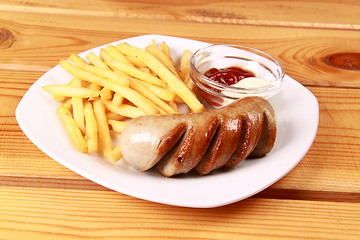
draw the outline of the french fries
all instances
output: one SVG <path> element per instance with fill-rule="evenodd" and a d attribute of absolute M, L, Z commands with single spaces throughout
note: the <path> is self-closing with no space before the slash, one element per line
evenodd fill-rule
<path fill-rule="evenodd" d="M 190 70 L 190 59 L 192 54 L 189 50 L 185 50 L 182 55 L 180 61 L 180 70 L 184 76 L 184 81 L 186 85 L 187 85 L 189 89 L 194 90 L 195 86 L 195 84 L 191 79 L 189 74 Z"/>
<path fill-rule="evenodd" d="M 171 48 L 163 41 L 159 48 L 154 41 L 144 49 L 137 48 L 126 43 L 122 43 L 115 46 L 109 45 L 101 49 L 99 56 L 91 52 L 86 55 L 86 60 L 75 54 L 71 54 L 68 59 L 59 61 L 59 65 L 74 77 L 65 85 L 56 84 L 43 86 L 43 90 L 52 95 L 53 99 L 62 103 L 57 112 L 76 150 L 82 153 L 92 154 L 97 153 L 112 162 L 117 162 L 122 156 L 119 145 L 115 146 L 115 142 L 111 133 L 121 133 L 129 120 L 147 114 L 178 114 L 178 100 L 182 99 L 194 113 L 205 109 L 192 91 L 192 85 L 188 83 L 189 79 L 189 60 L 191 55 L 191 51 L 185 51 L 181 57 L 178 69 L 171 56 Z"/>
<path fill-rule="evenodd" d="M 146 88 L 146 86 L 140 81 L 135 79 L 131 79 L 131 81 L 130 86 L 134 89 L 142 94 L 149 99 L 158 107 L 163 110 L 167 113 L 176 113 L 176 111 L 168 104 L 162 100 L 152 92 Z"/>
<path fill-rule="evenodd" d="M 114 60 L 107 63 L 113 68 L 121 72 L 123 72 L 135 78 L 140 79 L 146 82 L 156 85 L 161 86 L 165 86 L 165 82 L 164 82 L 158 78 L 155 77 L 148 73 L 142 71 L 137 68 L 127 64 L 119 61 Z"/>
<path fill-rule="evenodd" d="M 130 80 L 129 82 L 129 77 L 125 74 L 124 74 L 117 72 L 112 71 L 107 69 L 104 69 L 96 67 L 89 65 L 87 65 L 82 68 L 87 71 L 95 74 L 101 77 L 107 78 L 117 83 L 122 86 L 127 87 L 129 86 Z"/>
<path fill-rule="evenodd" d="M 85 132 L 85 122 L 84 109 L 84 105 L 83 98 L 79 97 L 72 97 L 72 104 L 73 116 L 75 121 L 84 135 Z M 81 87 L 81 82 L 79 79 L 75 79 L 73 85 L 79 87 Z"/>
<path fill-rule="evenodd" d="M 127 122 L 123 121 L 112 120 L 108 120 L 108 122 L 112 129 L 116 132 L 121 133 L 127 124 Z"/>
<path fill-rule="evenodd" d="M 87 63 L 81 58 L 77 55 L 73 54 L 72 53 L 69 57 L 69 60 L 73 62 L 76 66 L 81 67 L 83 67 L 87 65 Z"/>
<path fill-rule="evenodd" d="M 109 46 L 106 46 L 105 50 L 109 55 L 111 58 L 119 61 L 129 65 L 134 66 L 117 48 L 111 45 L 107 45 Z"/>
<path fill-rule="evenodd" d="M 113 149 L 109 126 L 107 120 L 104 104 L 101 101 L 97 100 L 98 101 L 94 101 L 94 113 L 97 124 L 98 133 L 99 141 L 99 151 L 104 155 L 108 152 L 109 152 Z"/>
<path fill-rule="evenodd" d="M 48 85 L 42 87 L 45 91 L 53 95 L 58 96 L 74 97 L 87 98 L 98 97 L 101 93 L 98 91 L 82 87 L 71 86 L 67 85 Z"/>
<path fill-rule="evenodd" d="M 87 102 L 84 104 L 84 108 L 85 128 L 86 133 L 85 136 L 86 141 L 87 139 L 88 149 L 88 153 L 92 153 L 97 151 L 98 149 L 98 130 L 97 123 L 94 112 L 93 107 L 91 102 Z"/>
<path fill-rule="evenodd" d="M 92 65 L 100 69 L 110 70 L 110 68 L 104 63 L 102 59 L 95 55 L 95 54 L 91 52 L 87 54 L 86 57 Z M 101 89 L 101 93 L 100 95 L 101 99 L 106 100 L 111 99 L 113 94 L 109 88 L 105 87 Z M 92 85 L 91 83 L 93 89 L 97 89 L 102 87 L 101 86 L 97 86 L 99 85 L 93 82 Z M 86 65 L 84 65 L 80 67 L 86 67 Z M 102 72 L 100 71 L 96 73 L 98 74 Z"/>
<path fill-rule="evenodd" d="M 148 99 L 132 89 L 124 87 L 120 85 L 116 82 L 98 76 L 98 75 L 88 72 L 77 67 L 73 65 L 68 62 L 63 60 L 64 61 L 60 61 L 60 66 L 61 66 L 70 73 L 78 78 L 83 79 L 90 82 L 95 83 L 104 87 L 112 90 L 118 93 L 140 108 L 148 114 L 155 114 L 159 112 Z"/>
<path fill-rule="evenodd" d="M 83 153 L 87 152 L 87 143 L 81 132 L 80 128 L 78 127 L 69 110 L 62 106 L 60 106 L 57 110 L 57 112 L 67 131 L 70 137 L 73 144 L 78 151 Z"/>
<path fill-rule="evenodd" d="M 195 112 L 199 112 L 204 110 L 204 106 L 202 104 L 197 98 L 193 92 L 186 86 L 184 82 L 177 77 L 156 58 L 152 55 L 144 50 L 127 44 L 120 43 L 117 47 L 122 53 L 129 55 L 138 57 L 142 61 L 154 72 L 163 80 L 168 84 L 171 89 L 175 91 L 175 92 L 189 107 L 189 108 Z"/>
<path fill-rule="evenodd" d="M 175 100 L 176 94 L 173 92 L 165 88 L 160 87 L 155 85 L 150 84 L 146 82 L 142 82 L 142 84 L 146 86 L 148 90 L 155 94 L 156 95 L 160 98 L 166 101 L 167 101 L 171 102 Z"/>
<path fill-rule="evenodd" d="M 110 151 L 105 153 L 105 157 L 110 160 L 110 161 L 115 162 L 119 161 L 121 159 L 122 155 L 119 144 L 118 146 L 115 147 L 115 148 Z"/>
<path fill-rule="evenodd" d="M 146 51 L 148 52 L 156 58 L 166 67 L 176 76 L 179 77 L 179 76 L 175 67 L 174 64 L 169 56 L 161 50 L 154 45 L 153 44 L 146 47 Z"/>
<path fill-rule="evenodd" d="M 168 58 L 172 60 L 171 53 L 169 46 L 164 42 L 162 42 L 161 45 L 161 50 L 166 54 Z M 185 50 L 188 51 L 190 50 Z"/>
<path fill-rule="evenodd" d="M 127 104 L 121 104 L 118 106 L 115 105 L 111 102 L 113 101 L 103 101 L 103 103 L 108 111 L 130 118 L 135 118 L 146 114 L 145 112 L 138 108 Z"/>

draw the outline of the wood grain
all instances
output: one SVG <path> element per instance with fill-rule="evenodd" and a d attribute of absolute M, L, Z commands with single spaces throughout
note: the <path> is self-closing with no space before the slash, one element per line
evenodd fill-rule
<path fill-rule="evenodd" d="M 0 13 L 0 20 L 2 24 L 2 32 L 7 32 L 5 37 L 17 39 L 10 46 L 7 39 L 0 56 L 0 65 L 9 64 L 22 66 L 27 65 L 35 65 L 39 68 L 48 68 L 57 64 L 60 59 L 68 57 L 72 53 L 78 53 L 88 49 L 121 39 L 144 34 L 161 34 L 177 36 L 214 43 L 233 43 L 254 47 L 269 53 L 278 59 L 283 65 L 287 74 L 306 85 L 353 87 L 360 87 L 360 71 L 348 70 L 327 64 L 327 57 L 334 54 L 348 52 L 359 52 L 360 46 L 359 31 L 343 30 L 339 36 L 338 30 L 299 29 L 284 27 L 255 27 L 243 25 L 236 26 L 236 32 L 233 25 L 225 25 L 205 23 L 188 23 L 168 21 L 147 20 L 148 25 L 144 25 L 143 20 L 115 18 L 109 25 L 107 17 L 98 17 L 96 22 L 87 16 L 67 16 L 55 15 L 51 17 L 51 21 L 44 21 L 48 18 L 48 14 L 5 12 Z M 36 58 L 33 56 L 36 51 Z"/>
<path fill-rule="evenodd" d="M 308 87 L 314 93 L 318 100 L 320 108 L 320 114 L 319 127 L 316 138 L 310 150 L 302 161 L 288 176 L 276 183 L 280 185 L 286 182 L 286 188 L 302 189 L 305 184 L 307 189 L 317 190 L 336 189 L 347 192 L 360 192 L 360 165 L 358 158 L 360 151 L 360 129 L 358 123 L 360 119 L 359 111 L 360 109 L 360 93 L 358 89 L 328 88 L 322 88 Z"/>
<path fill-rule="evenodd" d="M 317 2 L 310 0 L 295 1 L 287 0 L 276 1 L 272 0 L 262 0 L 258 1 L 246 0 L 240 1 L 228 0 L 224 1 L 214 0 L 184 0 L 186 1 L 157 0 L 133 1 L 129 0 L 103 1 L 99 0 L 91 1 L 78 1 L 74 2 L 69 0 L 51 2 L 44 0 L 33 0 L 29 1 L 15 0 L 1 0 L 0 7 L 5 10 L 22 12 L 45 13 L 56 15 L 74 15 L 121 18 L 161 20 L 166 20 L 188 22 L 216 23 L 238 25 L 273 26 L 285 26 L 307 28 L 356 29 L 360 29 L 359 18 L 359 11 L 360 5 L 357 0 L 346 0 L 338 1 L 324 0 Z"/>
<path fill-rule="evenodd" d="M 356 0 L 324 0 L 320 1 L 304 0 L 299 1 L 291 0 L 186 0 L 182 1 L 156 0 L 133 1 L 129 0 L 58 1 L 42 0 L 0 0 L 0 239 L 218 239 L 360 239 L 360 126 L 360 71 L 357 66 L 360 52 L 360 2 Z M 286 176 L 267 189 L 246 200 L 222 207 L 211 209 L 190 209 L 164 205 L 138 199 L 115 192 L 92 182 L 69 170 L 48 157 L 27 139 L 17 124 L 15 117 L 15 109 L 21 98 L 30 86 L 43 74 L 71 53 L 76 53 L 121 39 L 146 34 L 163 34 L 193 39 L 213 43 L 232 43 L 250 46 L 270 53 L 282 63 L 286 73 L 307 87 L 319 99 L 320 117 L 318 133 L 311 148 L 299 165 Z"/>
<path fill-rule="evenodd" d="M 158 204 L 132 198 L 118 193 L 103 191 L 59 190 L 43 189 L 36 189 L 0 188 L 0 202 L 8 203 L 0 205 L 0 227 L 2 234 L 2 239 L 11 239 L 15 235 L 20 239 L 93 239 L 97 238 L 106 239 L 132 238 L 147 239 L 235 239 L 243 238 L 250 239 L 277 239 L 281 238 L 292 239 L 353 239 L 360 235 L 360 209 L 356 203 L 338 203 L 261 199 L 250 199 L 223 207 L 211 209 L 187 209 Z"/>
<path fill-rule="evenodd" d="M 15 110 L 22 97 L 28 89 L 44 72 L 13 70 L 0 70 L 0 102 L 1 106 L 0 111 L 0 169 L 1 175 L 10 176 L 18 175 L 31 176 L 50 176 L 54 177 L 59 176 L 66 177 L 70 176 L 78 179 L 78 175 L 70 171 L 64 167 L 58 164 L 54 164 L 53 160 L 52 160 L 43 153 L 32 143 L 28 139 L 21 130 L 16 121 L 15 116 Z"/>
<path fill-rule="evenodd" d="M 0 186 L 5 187 L 13 187 L 21 189 L 23 188 L 46 189 L 50 189 L 54 191 L 61 190 L 79 190 L 84 191 L 88 190 L 103 191 L 114 191 L 83 178 L 64 178 L 51 176 L 47 177 L 37 176 L 0 176 Z M 319 190 L 288 188 L 290 189 L 277 188 L 278 185 L 274 185 L 250 197 L 251 198 L 274 199 L 300 200 L 311 201 L 337 202 L 348 203 L 360 203 L 360 193 L 356 192 L 346 192 Z"/>

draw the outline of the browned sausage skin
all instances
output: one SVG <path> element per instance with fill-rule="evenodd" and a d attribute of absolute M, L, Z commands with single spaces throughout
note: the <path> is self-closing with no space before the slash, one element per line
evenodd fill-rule
<path fill-rule="evenodd" d="M 120 145 L 124 160 L 141 171 L 145 171 L 155 167 L 164 176 L 168 177 L 189 172 L 193 169 L 200 174 L 204 175 L 223 166 L 234 167 L 247 157 L 261 157 L 270 152 L 274 145 L 276 137 L 276 129 L 275 114 L 271 105 L 265 100 L 259 97 L 247 97 L 236 101 L 223 108 L 196 113 L 165 115 L 151 115 L 138 117 L 130 122 L 125 128 L 120 137 Z"/>

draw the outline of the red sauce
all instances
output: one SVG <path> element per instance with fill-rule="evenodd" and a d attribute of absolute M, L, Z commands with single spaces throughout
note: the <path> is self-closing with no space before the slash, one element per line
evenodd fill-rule
<path fill-rule="evenodd" d="M 222 69 L 212 68 L 210 69 L 205 72 L 204 75 L 209 78 L 213 81 L 215 81 L 225 85 L 233 85 L 245 78 L 251 77 L 255 77 L 255 76 L 252 72 L 242 69 L 243 68 L 232 66 L 234 67 L 220 68 Z"/>
<path fill-rule="evenodd" d="M 210 80 L 218 82 L 225 85 L 233 85 L 245 78 L 251 77 L 255 77 L 255 74 L 251 72 L 235 66 L 231 66 L 233 67 L 221 68 L 222 69 L 213 68 L 209 69 L 203 74 L 210 79 Z M 224 101 L 220 96 L 213 95 L 199 88 L 198 90 L 198 94 L 206 101 L 212 106 L 218 107 L 223 105 Z M 220 93 L 220 90 L 214 88 L 209 86 L 205 87 L 212 90 L 212 91 Z"/>

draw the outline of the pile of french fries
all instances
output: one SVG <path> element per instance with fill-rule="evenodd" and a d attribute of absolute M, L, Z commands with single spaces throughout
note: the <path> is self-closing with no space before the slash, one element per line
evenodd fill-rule
<path fill-rule="evenodd" d="M 192 52 L 186 50 L 182 53 L 178 69 L 172 58 L 168 45 L 163 41 L 159 46 L 154 40 L 150 45 L 143 49 L 124 43 L 116 45 L 108 45 L 100 50 L 99 57 L 91 52 L 87 54 L 85 60 L 74 54 L 70 55 L 69 59 L 60 61 L 60 66 L 72 75 L 73 79 L 65 85 L 51 85 L 43 86 L 44 90 L 52 95 L 54 99 L 62 103 L 57 112 L 75 148 L 81 153 L 98 153 L 113 162 L 117 162 L 122 156 L 119 146 L 114 146 L 111 135 L 112 131 L 121 133 L 129 119 L 148 114 L 169 114 L 178 113 L 178 104 L 185 103 L 193 113 L 203 111 L 204 107 L 197 98 L 193 92 L 194 85 L 189 76 L 189 63 Z"/>

